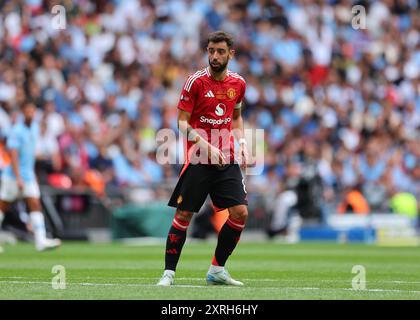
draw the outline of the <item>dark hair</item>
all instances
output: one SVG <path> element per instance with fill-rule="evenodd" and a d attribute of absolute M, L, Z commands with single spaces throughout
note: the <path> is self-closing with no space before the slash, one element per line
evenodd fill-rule
<path fill-rule="evenodd" d="M 36 106 L 35 102 L 31 99 L 27 99 L 21 103 L 20 107 L 22 110 L 25 109 L 26 106 L 31 105 L 35 106 L 36 108 Z"/>
<path fill-rule="evenodd" d="M 215 43 L 226 42 L 227 45 L 229 49 L 233 46 L 234 42 L 234 40 L 233 36 L 223 31 L 215 31 L 210 34 L 208 38 L 207 45 L 211 42 Z"/>

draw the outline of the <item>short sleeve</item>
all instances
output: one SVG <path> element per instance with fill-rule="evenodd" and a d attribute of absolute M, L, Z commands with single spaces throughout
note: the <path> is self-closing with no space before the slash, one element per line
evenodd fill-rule
<path fill-rule="evenodd" d="M 238 97 L 237 103 L 239 103 L 243 101 L 245 95 L 246 87 L 246 83 L 243 81 L 241 81 L 241 88 L 240 95 Z"/>
<path fill-rule="evenodd" d="M 181 93 L 180 99 L 178 104 L 178 108 L 187 112 L 192 113 L 195 104 L 197 99 L 198 85 L 197 79 L 193 77 L 189 77 L 186 82 Z"/>
<path fill-rule="evenodd" d="M 12 128 L 12 129 L 9 134 L 7 140 L 7 148 L 10 149 L 17 149 L 20 147 L 21 143 L 19 137 L 18 131 L 16 128 Z"/>
<path fill-rule="evenodd" d="M 241 81 L 240 93 L 236 101 L 235 109 L 237 109 L 241 108 L 243 99 L 244 99 L 246 89 L 246 85 L 245 81 Z"/>

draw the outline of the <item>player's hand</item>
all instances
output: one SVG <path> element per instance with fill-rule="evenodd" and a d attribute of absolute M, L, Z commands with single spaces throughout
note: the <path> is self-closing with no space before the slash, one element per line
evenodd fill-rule
<path fill-rule="evenodd" d="M 246 144 L 240 144 L 239 149 L 238 156 L 238 160 L 241 168 L 244 169 L 246 168 L 249 162 L 249 156 Z"/>
<path fill-rule="evenodd" d="M 209 148 L 209 153 L 210 163 L 212 164 L 223 165 L 227 164 L 227 160 L 226 157 L 220 149 L 212 145 L 210 145 Z"/>
<path fill-rule="evenodd" d="M 16 179 L 18 188 L 21 192 L 24 188 L 24 183 L 22 179 L 22 177 L 21 179 L 20 177 Z"/>
<path fill-rule="evenodd" d="M 28 222 L 26 225 L 26 228 L 28 232 L 33 232 L 33 228 L 32 223 Z"/>

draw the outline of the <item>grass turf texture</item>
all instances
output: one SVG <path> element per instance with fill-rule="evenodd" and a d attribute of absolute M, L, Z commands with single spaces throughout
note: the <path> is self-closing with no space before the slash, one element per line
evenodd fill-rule
<path fill-rule="evenodd" d="M 355 244 L 309 243 L 293 244 L 269 243 L 240 243 L 228 262 L 227 267 L 233 277 L 244 282 L 245 287 L 206 286 L 205 277 L 216 243 L 187 243 L 179 264 L 174 287 L 164 288 L 154 286 L 162 274 L 164 245 L 129 246 L 121 244 L 96 244 L 67 242 L 57 251 L 37 253 L 31 244 L 23 243 L 5 247 L 5 252 L 0 255 L 0 299 L 185 299 L 320 299 L 420 299 L 420 275 L 419 271 L 420 251 L 418 247 L 390 248 Z M 366 290 L 360 291 L 352 290 L 352 269 L 354 265 L 363 265 L 366 269 Z M 63 265 L 66 269 L 66 290 L 52 290 L 51 280 L 55 274 L 51 273 L 53 265 Z"/>

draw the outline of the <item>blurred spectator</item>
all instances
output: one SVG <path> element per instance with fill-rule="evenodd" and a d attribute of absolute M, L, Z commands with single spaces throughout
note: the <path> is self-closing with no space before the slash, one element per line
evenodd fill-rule
<path fill-rule="evenodd" d="M 417 218 L 419 213 L 418 212 L 417 201 L 414 195 L 413 195 L 409 193 L 400 192 L 392 196 L 390 202 L 392 210 L 394 213 L 405 215 L 411 218 L 415 219 Z"/>
<path fill-rule="evenodd" d="M 351 188 L 347 189 L 344 194 L 343 199 L 338 206 L 337 211 L 340 214 L 349 213 L 353 213 L 359 215 L 368 215 L 371 211 L 368 202 L 360 191 L 360 187 L 356 187 L 352 189 Z"/>
<path fill-rule="evenodd" d="M 43 182 L 47 181 L 48 174 L 59 171 L 60 169 L 60 156 L 57 138 L 51 132 L 47 130 L 48 128 L 47 120 L 44 116 L 41 121 L 40 126 L 40 133 L 35 150 L 36 154 L 36 169 L 39 179 Z"/>
<path fill-rule="evenodd" d="M 162 166 L 155 161 L 156 132 L 162 128 L 176 129 L 176 106 L 180 90 L 188 74 L 206 65 L 206 54 L 202 49 L 208 32 L 221 28 L 236 36 L 236 58 L 230 66 L 247 80 L 247 86 L 243 114 L 248 128 L 264 128 L 266 135 L 265 156 L 266 168 L 261 176 L 249 178 L 247 182 L 249 191 L 266 192 L 267 197 L 280 197 L 290 178 L 287 172 L 293 166 L 302 168 L 295 181 L 304 181 L 308 171 L 319 177 L 316 183 L 317 207 L 334 208 L 360 185 L 357 195 L 370 210 L 389 211 L 389 199 L 397 192 L 408 192 L 420 200 L 420 5 L 418 0 L 363 2 L 368 16 L 366 29 L 353 29 L 351 7 L 360 2 L 352 1 L 229 0 L 221 1 L 180 0 L 64 1 L 67 12 L 67 28 L 61 32 L 50 27 L 52 1 L 0 1 L 0 129 L 4 135 L 16 117 L 16 104 L 28 95 L 35 101 L 45 122 L 45 145 L 39 147 L 40 154 L 54 154 L 53 138 L 57 140 L 61 163 L 60 171 L 68 173 L 75 185 L 83 184 L 86 171 L 96 169 L 106 185 L 127 188 L 155 186 L 164 182 L 172 183 L 178 172 L 178 166 Z"/>

